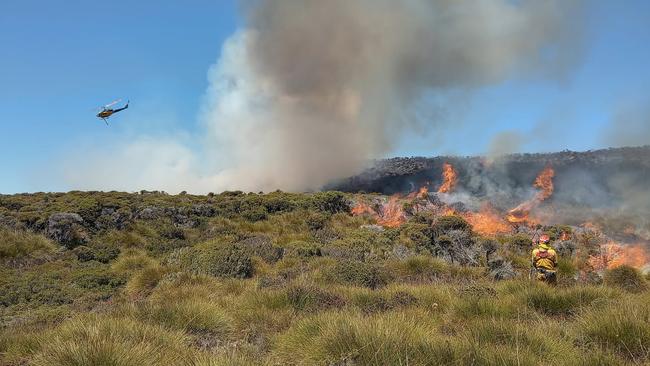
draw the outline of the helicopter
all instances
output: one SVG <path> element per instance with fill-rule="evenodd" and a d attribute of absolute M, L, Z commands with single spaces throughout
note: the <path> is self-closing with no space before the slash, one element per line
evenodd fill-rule
<path fill-rule="evenodd" d="M 118 99 L 104 106 L 98 108 L 100 109 L 99 113 L 97 113 L 96 117 L 101 118 L 108 126 L 107 118 L 108 118 L 114 114 L 123 110 L 127 109 L 129 107 L 129 103 L 128 99 L 125 107 L 115 109 L 109 108 L 121 101 L 121 99 Z"/>

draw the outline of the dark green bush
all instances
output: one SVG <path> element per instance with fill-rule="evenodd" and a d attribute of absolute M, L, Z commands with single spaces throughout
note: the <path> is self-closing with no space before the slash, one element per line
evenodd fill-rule
<path fill-rule="evenodd" d="M 393 276 L 385 267 L 372 263 L 367 263 L 359 261 L 349 260 L 344 260 L 338 262 L 334 267 L 330 275 L 333 279 L 343 283 L 359 286 L 367 287 L 373 289 L 383 287 L 391 281 Z"/>
<path fill-rule="evenodd" d="M 289 302 L 294 309 L 299 310 L 310 311 L 321 310 L 331 308 L 339 308 L 345 305 L 345 300 L 339 296 L 314 286 L 302 285 L 295 285 L 287 288 L 287 295 Z"/>
<path fill-rule="evenodd" d="M 241 213 L 241 216 L 248 221 L 253 222 L 255 222 L 265 220 L 268 218 L 268 213 L 264 207 L 259 207 L 255 209 L 250 209 L 246 210 Z"/>
<path fill-rule="evenodd" d="M 328 213 L 333 214 L 341 212 L 346 213 L 350 213 L 350 202 L 343 193 L 339 192 L 331 191 L 326 192 L 321 192 L 313 194 L 311 197 L 312 204 L 317 210 Z"/>
<path fill-rule="evenodd" d="M 533 248 L 532 240 L 530 236 L 525 234 L 516 234 L 507 238 L 507 243 L 510 248 L 518 253 L 528 255 Z"/>
<path fill-rule="evenodd" d="M 241 245 L 233 244 L 211 243 L 207 243 L 193 248 L 188 247 L 179 249 L 171 254 L 168 259 L 168 264 L 177 265 L 184 269 L 197 274 L 205 274 L 217 277 L 246 278 L 251 277 L 253 273 L 253 266 L 249 249 Z"/>
<path fill-rule="evenodd" d="M 320 246 L 314 243 L 305 242 L 301 241 L 295 241 L 290 243 L 284 248 L 284 252 L 285 256 L 292 257 L 298 257 L 305 258 L 321 256 L 322 254 Z"/>
<path fill-rule="evenodd" d="M 122 286 L 126 283 L 126 278 L 125 274 L 112 273 L 108 267 L 100 266 L 94 266 L 90 265 L 79 269 L 74 272 L 73 281 L 74 284 L 84 289 L 90 290 L 109 291 Z"/>
<path fill-rule="evenodd" d="M 72 303 L 76 297 L 80 294 L 70 287 L 66 277 L 66 273 L 59 268 L 51 266 L 45 266 L 42 270 L 38 269 L 31 271 L 21 273 L 14 271 L 3 271 L 0 286 L 0 305 L 6 307 L 19 304 L 27 304 L 32 306 L 47 305 L 60 305 Z"/>
<path fill-rule="evenodd" d="M 408 239 L 408 241 L 412 242 L 415 247 L 421 250 L 425 248 L 429 248 L 433 242 L 434 232 L 430 225 L 423 223 L 418 223 L 408 222 L 400 228 L 401 235 Z"/>
<path fill-rule="evenodd" d="M 310 231 L 314 232 L 320 230 L 324 228 L 329 218 L 328 215 L 316 212 L 307 211 L 306 214 L 305 221 Z"/>
<path fill-rule="evenodd" d="M 272 239 L 267 236 L 257 235 L 238 242 L 238 245 L 248 250 L 251 256 L 256 256 L 261 258 L 268 263 L 275 263 L 283 257 L 284 249 L 273 245 Z"/>
<path fill-rule="evenodd" d="M 79 261 L 83 262 L 92 261 L 97 261 L 103 263 L 108 263 L 113 260 L 118 256 L 120 252 L 119 248 L 106 245 L 99 245 L 90 247 L 82 245 L 75 248 L 73 250 Z"/>
<path fill-rule="evenodd" d="M 471 226 L 466 220 L 459 216 L 455 215 L 449 215 L 440 217 L 434 222 L 432 228 L 433 232 L 436 236 L 445 234 L 449 231 L 455 230 L 466 231 L 471 231 Z"/>
<path fill-rule="evenodd" d="M 641 292 L 647 289 L 648 285 L 646 281 L 638 270 L 633 267 L 625 265 L 620 266 L 609 270 L 605 273 L 604 280 L 605 284 L 623 289 L 630 292 L 635 293 Z"/>

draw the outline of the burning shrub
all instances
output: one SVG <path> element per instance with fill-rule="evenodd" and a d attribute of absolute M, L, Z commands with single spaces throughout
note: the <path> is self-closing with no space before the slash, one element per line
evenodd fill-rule
<path fill-rule="evenodd" d="M 605 284 L 623 289 L 629 292 L 635 293 L 645 291 L 648 286 L 646 281 L 638 270 L 628 265 L 622 265 L 620 266 L 609 270 L 605 273 L 604 280 Z"/>
<path fill-rule="evenodd" d="M 568 258 L 572 258 L 574 255 L 576 251 L 576 244 L 572 241 L 567 241 L 569 240 L 565 241 L 561 241 L 557 242 L 554 244 L 554 248 L 557 252 L 557 254 L 561 257 Z"/>

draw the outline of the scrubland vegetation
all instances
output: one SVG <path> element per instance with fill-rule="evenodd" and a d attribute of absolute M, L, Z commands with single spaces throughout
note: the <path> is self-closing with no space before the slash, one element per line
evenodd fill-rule
<path fill-rule="evenodd" d="M 573 244 L 578 250 L 563 252 L 558 286 L 554 288 L 528 280 L 530 241 L 520 234 L 481 238 L 461 217 L 416 215 L 399 228 L 378 228 L 369 217 L 351 216 L 349 203 L 353 196 L 336 192 L 309 194 L 227 192 L 211 196 L 169 195 L 154 192 L 126 193 L 73 192 L 65 194 L 0 195 L 0 364 L 11 365 L 567 365 L 650 365 L 650 293 L 647 279 L 634 268 L 623 266 L 598 276 L 582 276 L 585 258 L 580 239 Z M 548 227 L 551 234 L 562 230 Z"/>

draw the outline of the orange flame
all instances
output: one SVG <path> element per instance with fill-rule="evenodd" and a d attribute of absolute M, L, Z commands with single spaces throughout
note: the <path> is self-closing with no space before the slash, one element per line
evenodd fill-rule
<path fill-rule="evenodd" d="M 469 212 L 462 215 L 468 223 L 472 225 L 474 231 L 483 235 L 493 235 L 511 232 L 512 228 L 497 212 L 489 203 L 484 203 L 482 206 L 480 211 L 476 213 Z"/>
<path fill-rule="evenodd" d="M 380 206 L 377 211 L 369 205 L 363 202 L 357 202 L 355 206 L 352 208 L 351 213 L 356 216 L 361 215 L 368 215 L 374 218 L 379 225 L 386 227 L 397 227 L 403 224 L 406 220 L 406 216 L 402 204 L 400 200 L 400 196 L 397 194 L 390 197 L 388 201 Z"/>
<path fill-rule="evenodd" d="M 650 264 L 650 255 L 649 255 L 646 247 L 640 244 L 631 245 L 623 245 L 611 242 L 600 246 L 599 255 L 591 256 L 589 259 L 589 263 L 595 270 L 600 271 L 615 268 L 624 265 L 628 265 L 640 269 Z"/>
<path fill-rule="evenodd" d="M 512 223 L 520 223 L 529 221 L 529 217 L 530 211 L 542 202 L 551 196 L 554 190 L 553 180 L 555 173 L 553 169 L 548 165 L 537 177 L 534 183 L 534 187 L 540 190 L 534 195 L 534 197 L 522 203 L 508 212 L 507 220 Z"/>
<path fill-rule="evenodd" d="M 428 185 L 424 185 L 417 191 L 413 192 L 408 195 L 407 194 L 407 198 L 412 199 L 420 198 L 425 198 L 428 196 L 428 192 L 429 190 Z"/>
<path fill-rule="evenodd" d="M 402 205 L 400 201 L 400 197 L 398 195 L 394 195 L 389 199 L 388 203 L 383 206 L 381 213 L 377 219 L 377 223 L 382 226 L 389 227 L 398 227 L 402 225 L 406 220 L 405 214 L 403 210 Z"/>
<path fill-rule="evenodd" d="M 428 197 L 428 182 L 416 191 L 412 192 L 405 196 L 398 194 L 391 195 L 388 201 L 374 208 L 366 203 L 358 201 L 352 209 L 351 212 L 354 216 L 366 214 L 374 218 L 379 225 L 386 227 L 397 227 L 405 223 L 407 218 L 404 208 L 405 201 L 413 203 L 414 212 L 418 212 L 422 206 L 426 206 L 428 201 L 420 201 Z"/>
<path fill-rule="evenodd" d="M 451 193 L 455 187 L 457 183 L 458 177 L 457 172 L 451 164 L 445 162 L 443 165 L 443 183 L 438 190 L 439 193 Z"/>
<path fill-rule="evenodd" d="M 361 202 L 357 202 L 355 206 L 351 209 L 351 213 L 355 216 L 366 214 L 368 214 L 372 216 L 376 215 L 376 213 L 368 204 Z"/>
<path fill-rule="evenodd" d="M 571 234 L 565 231 L 562 231 L 560 235 L 560 240 L 562 241 L 566 241 L 571 240 Z"/>

